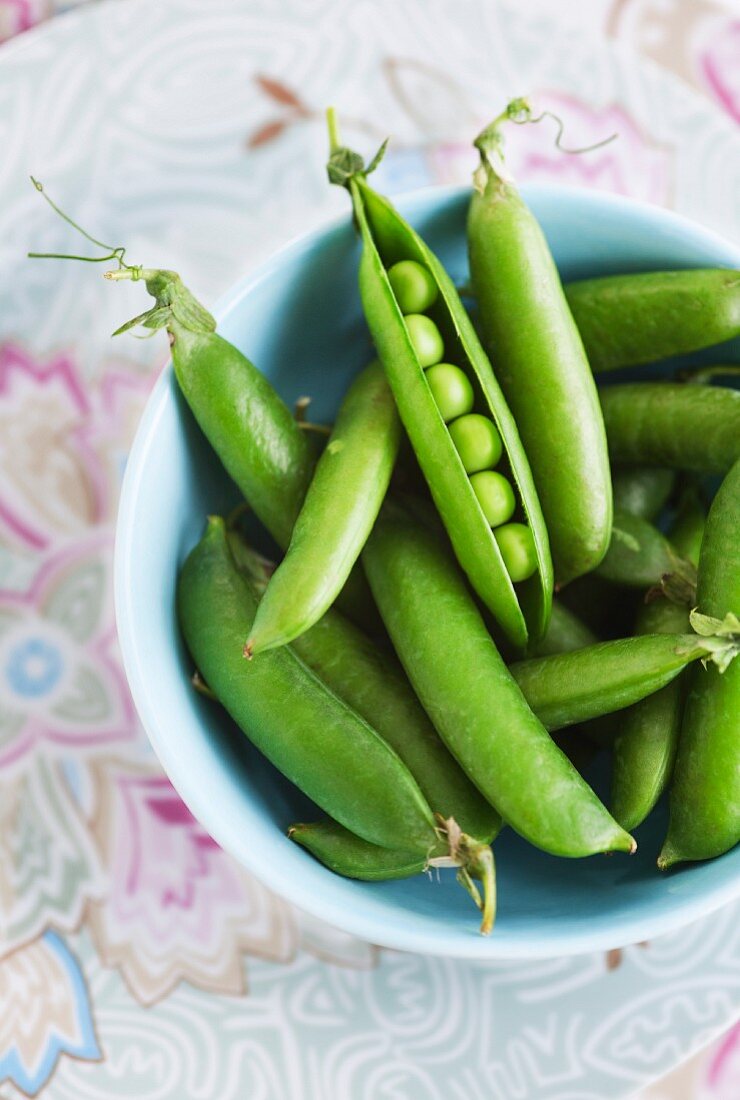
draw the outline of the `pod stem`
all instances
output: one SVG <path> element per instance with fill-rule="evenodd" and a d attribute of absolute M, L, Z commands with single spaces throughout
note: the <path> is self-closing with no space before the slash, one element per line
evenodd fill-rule
<path fill-rule="evenodd" d="M 430 858 L 427 865 L 436 867 L 449 866 L 458 867 L 457 880 L 469 894 L 478 908 L 482 911 L 481 934 L 488 935 L 493 927 L 496 910 L 496 886 L 494 856 L 491 847 L 463 833 L 454 818 L 445 819 L 440 815 L 436 815 L 438 836 L 447 845 L 447 855 Z M 482 895 L 475 884 L 474 879 L 480 880 L 483 891 Z"/>
<path fill-rule="evenodd" d="M 375 170 L 384 157 L 388 142 L 387 137 L 382 143 L 373 157 L 367 165 L 360 154 L 341 144 L 338 119 L 335 108 L 330 106 L 326 111 L 326 117 L 330 148 L 330 154 L 327 166 L 327 172 L 330 183 L 349 188 L 352 180 L 358 177 L 365 178 Z"/>
<path fill-rule="evenodd" d="M 704 667 L 708 667 L 710 661 L 715 664 L 721 673 L 725 672 L 729 665 L 740 653 L 740 620 L 733 612 L 728 612 L 723 620 L 702 614 L 695 609 L 690 612 L 690 622 L 695 634 L 683 636 L 676 648 L 676 653 L 692 659 L 700 658 Z"/>
<path fill-rule="evenodd" d="M 330 155 L 336 153 L 341 147 L 339 123 L 338 116 L 336 110 L 332 105 L 326 108 L 326 117 L 330 146 Z"/>

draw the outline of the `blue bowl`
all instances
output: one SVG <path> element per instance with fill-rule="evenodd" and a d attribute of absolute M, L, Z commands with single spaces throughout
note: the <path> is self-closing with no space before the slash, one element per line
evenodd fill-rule
<path fill-rule="evenodd" d="M 191 664 L 180 637 L 175 610 L 175 583 L 180 564 L 201 535 L 206 515 L 232 506 L 237 493 L 191 417 L 168 366 L 151 395 L 128 462 L 118 521 L 115 588 L 118 625 L 127 675 L 139 714 L 164 768 L 187 805 L 217 842 L 280 896 L 329 923 L 376 944 L 423 953 L 472 958 L 538 958 L 616 947 L 671 931 L 705 915 L 740 894 L 740 849 L 714 861 L 666 874 L 657 872 L 654 861 L 667 823 L 663 807 L 637 832 L 638 854 L 569 861 L 548 857 L 507 829 L 496 844 L 499 908 L 493 936 L 478 935 L 476 911 L 449 871 L 394 883 L 364 884 L 334 876 L 286 837 L 287 826 L 318 811 L 253 749 L 245 737 L 217 707 L 199 697 L 190 686 Z M 368 360 L 371 350 L 357 290 L 358 241 L 348 212 L 341 220 L 288 246 L 234 288 L 216 309 L 220 332 L 258 364 L 289 403 L 305 393 L 313 396 L 312 417 L 330 419 L 352 375 Z M 545 231 L 564 279 L 631 270 L 740 264 L 740 252 L 702 228 L 665 211 L 605 194 L 549 187 L 531 187 L 525 193 Z M 460 283 L 467 277 L 465 219 L 469 192 L 465 189 L 434 189 L 404 197 L 397 204 Z"/>

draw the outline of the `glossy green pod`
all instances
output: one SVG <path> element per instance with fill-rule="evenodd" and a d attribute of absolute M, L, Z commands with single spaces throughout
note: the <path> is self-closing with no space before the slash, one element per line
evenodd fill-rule
<path fill-rule="evenodd" d="M 641 382 L 611 385 L 600 388 L 599 393 L 607 433 L 610 456 L 615 463 L 651 464 L 703 474 L 725 474 L 740 456 L 740 392 L 726 387 L 664 382 Z"/>
<path fill-rule="evenodd" d="M 428 865 L 425 858 L 413 853 L 392 850 L 368 843 L 334 821 L 326 820 L 308 824 L 297 824 L 290 827 L 288 837 L 303 847 L 332 871 L 345 877 L 366 881 L 385 881 L 407 878 L 424 872 Z"/>
<path fill-rule="evenodd" d="M 322 683 L 288 647 L 263 654 L 249 663 L 242 657 L 242 638 L 256 611 L 256 597 L 232 560 L 222 519 L 212 517 L 203 538 L 191 552 L 180 571 L 177 594 L 178 615 L 188 649 L 207 684 L 250 740 L 277 768 L 328 813 L 358 835 L 381 846 L 414 851 L 421 856 L 435 854 L 439 843 L 433 814 L 411 773 L 375 730 Z"/>
<path fill-rule="evenodd" d="M 369 534 L 389 484 L 399 448 L 402 427 L 380 362 L 374 361 L 356 377 L 345 396 L 324 451 L 320 457 L 293 530 L 287 553 L 271 578 L 262 597 L 244 651 L 249 657 L 290 642 L 314 625 L 340 594 Z"/>
<path fill-rule="evenodd" d="M 292 642 L 291 649 L 327 686 L 371 725 L 396 752 L 411 772 L 432 809 L 446 819 L 453 817 L 464 833 L 489 843 L 501 829 L 501 818 L 471 782 L 443 743 L 420 704 L 394 655 L 379 647 L 335 609 L 330 609 L 312 628 Z M 229 542 L 236 563 L 259 597 L 266 588 L 271 572 L 271 565 L 260 557 L 235 533 L 230 533 Z"/>
<path fill-rule="evenodd" d="M 682 711 L 682 676 L 678 676 L 667 685 L 625 710 L 618 734 L 614 742 L 612 786 L 610 807 L 613 815 L 625 829 L 631 831 L 641 824 L 653 808 L 670 779 L 675 758 Z M 689 630 L 689 609 L 672 603 L 662 596 L 653 603 L 644 606 L 636 624 L 636 634 L 656 633 L 675 634 Z"/>
<path fill-rule="evenodd" d="M 156 305 L 117 329 L 117 334 L 139 325 L 154 330 L 165 327 L 169 337 L 174 373 L 180 389 L 199 427 L 250 507 L 281 548 L 286 549 L 314 472 L 317 459 L 315 440 L 301 427 L 269 381 L 240 350 L 215 332 L 216 321 L 192 295 L 175 271 L 126 268 L 105 273 L 111 280 L 136 279 L 144 282 Z M 378 620 L 362 572 L 354 571 L 340 597 L 342 607 L 358 621 L 374 629 Z"/>
<path fill-rule="evenodd" d="M 700 659 L 720 659 L 724 653 L 736 651 L 732 643 L 723 644 L 720 639 L 687 634 L 653 634 L 602 642 L 590 647 L 563 654 L 531 659 L 512 664 L 509 669 L 533 711 L 549 730 L 556 730 L 622 709 L 642 699 L 670 683 L 690 663 Z M 491 699 L 496 700 L 492 689 Z"/>
<path fill-rule="evenodd" d="M 606 555 L 594 573 L 600 577 L 612 583 L 632 588 L 645 589 L 660 582 L 662 576 L 684 567 L 668 539 L 648 520 L 626 512 L 617 512 L 614 516 L 610 545 Z"/>
<path fill-rule="evenodd" d="M 565 288 L 569 306 L 577 324 L 593 371 L 601 371 L 648 363 L 671 356 L 689 353 L 726 341 L 740 333 L 740 272 L 729 269 L 696 269 L 688 270 L 617 275 L 569 283 Z"/>
<path fill-rule="evenodd" d="M 501 125 L 511 116 L 513 105 L 475 140 L 481 156 L 468 213 L 467 234 L 472 284 L 477 298 L 480 324 L 485 346 L 513 414 L 528 458 L 548 531 L 556 579 L 560 586 L 596 568 L 608 549 L 612 517 L 612 493 L 605 431 L 594 380 L 576 324 L 569 310 L 555 263 L 541 228 L 501 163 Z"/>
<path fill-rule="evenodd" d="M 736 661 L 722 672 L 715 668 L 696 669 L 690 680 L 671 792 L 669 830 L 658 861 L 660 867 L 667 868 L 678 862 L 712 858 L 730 850 L 740 839 L 740 663 Z M 697 602 L 700 612 L 718 619 L 730 612 L 736 616 L 736 630 L 740 628 L 740 466 L 739 460 L 727 474 L 711 505 L 701 546 L 697 586 Z"/>
<path fill-rule="evenodd" d="M 453 557 L 426 529 L 386 503 L 363 553 L 363 562 L 375 598 L 398 655 L 421 702 L 443 740 L 474 783 L 501 814 L 504 821 L 538 847 L 557 855 L 576 857 L 609 850 L 633 851 L 633 839 L 617 826 L 601 802 L 550 737 L 529 706 L 499 654 Z"/>
<path fill-rule="evenodd" d="M 670 528 L 670 543 L 682 557 L 698 568 L 706 521 L 706 509 L 695 486 L 690 484 L 682 491 L 677 511 Z"/>
<path fill-rule="evenodd" d="M 682 673 L 668 685 L 625 710 L 614 745 L 611 802 L 612 813 L 623 827 L 631 831 L 644 821 L 669 783 L 674 766 L 682 717 L 686 673 Z M 664 595 L 658 595 L 641 607 L 636 620 L 635 634 L 682 633 L 690 629 L 690 604 L 694 602 L 688 591 L 689 601 L 685 604 L 675 603 Z M 706 517 L 696 494 L 691 490 L 684 494 L 679 511 L 670 531 L 672 544 L 685 559 L 696 566 Z"/>

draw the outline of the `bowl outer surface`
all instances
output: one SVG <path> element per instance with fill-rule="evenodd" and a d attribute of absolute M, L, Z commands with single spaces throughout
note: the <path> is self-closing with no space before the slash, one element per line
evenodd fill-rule
<path fill-rule="evenodd" d="M 185 802 L 218 843 L 282 897 L 331 924 L 377 944 L 423 953 L 472 958 L 543 958 L 622 946 L 672 931 L 712 911 L 740 894 L 740 848 L 717 860 L 660 876 L 653 863 L 667 823 L 664 807 L 637 831 L 638 855 L 570 861 L 547 857 L 507 829 L 496 844 L 500 910 L 492 937 L 479 936 L 475 911 L 450 872 L 393 883 L 363 884 L 332 875 L 285 837 L 286 826 L 319 812 L 259 755 L 218 707 L 197 695 L 188 684 L 192 667 L 180 638 L 175 611 L 175 584 L 179 566 L 202 532 L 205 515 L 228 508 L 238 496 L 185 406 L 168 365 L 150 397 L 128 461 L 118 520 L 115 577 L 117 622 L 126 671 L 139 714 L 163 766 Z M 357 291 L 358 243 L 349 216 L 291 244 L 238 284 L 218 306 L 219 331 L 258 364 L 290 403 L 305 392 L 313 397 L 312 419 L 331 418 L 349 379 L 372 355 Z M 674 213 L 598 192 L 538 186 L 523 191 L 542 224 L 564 279 L 618 271 L 724 265 L 740 267 L 740 250 Z M 467 188 L 423 190 L 395 201 L 461 284 L 467 277 L 465 226 Z M 721 355 L 740 359 L 737 341 Z M 604 792 L 604 776 L 589 777 Z"/>

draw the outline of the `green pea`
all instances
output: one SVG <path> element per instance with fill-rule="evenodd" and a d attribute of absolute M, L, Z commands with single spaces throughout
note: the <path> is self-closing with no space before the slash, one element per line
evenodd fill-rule
<path fill-rule="evenodd" d="M 410 339 L 421 367 L 426 368 L 440 362 L 444 353 L 444 342 L 437 326 L 434 321 L 422 314 L 414 313 L 405 316 L 405 322 Z"/>
<path fill-rule="evenodd" d="M 435 402 L 444 421 L 448 422 L 470 412 L 474 403 L 474 393 L 469 379 L 460 368 L 448 363 L 438 363 L 426 371 L 426 378 Z"/>
<path fill-rule="evenodd" d="M 511 483 L 501 474 L 492 470 L 484 470 L 471 476 L 470 481 L 487 521 L 494 528 L 506 523 L 514 513 L 516 503 Z M 507 560 L 502 550 L 502 556 Z M 532 553 L 534 548 L 532 544 Z"/>
<path fill-rule="evenodd" d="M 499 547 L 503 560 L 512 582 L 517 583 L 525 580 L 532 576 L 536 569 L 536 555 L 533 537 L 530 528 L 522 523 L 515 522 L 506 524 L 494 530 L 494 536 Z"/>
<path fill-rule="evenodd" d="M 465 469 L 469 473 L 486 470 L 496 465 L 501 457 L 503 446 L 501 437 L 495 425 L 491 419 L 480 414 L 472 413 L 461 417 L 450 424 L 449 431 Z"/>
<path fill-rule="evenodd" d="M 437 287 L 431 274 L 423 265 L 411 260 L 403 260 L 394 264 L 388 271 L 388 278 L 400 310 L 404 314 L 420 314 L 426 312 L 437 299 Z"/>

